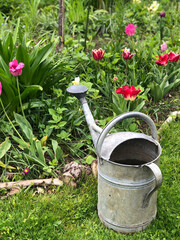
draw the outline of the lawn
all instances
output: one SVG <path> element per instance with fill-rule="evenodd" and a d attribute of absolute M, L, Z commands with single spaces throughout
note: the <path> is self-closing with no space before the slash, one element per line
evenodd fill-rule
<path fill-rule="evenodd" d="M 11 196 L 6 199 L 1 200 L 0 209 L 0 239 L 5 240 L 37 240 L 48 240 L 67 239 L 108 240 L 112 239 L 143 240 L 151 239 L 160 240 L 179 239 L 180 233 L 180 216 L 179 212 L 180 206 L 180 190 L 179 186 L 180 182 L 180 150 L 179 146 L 180 138 L 180 121 L 178 120 L 171 123 L 170 126 L 165 128 L 161 134 L 161 138 L 160 142 L 163 151 L 160 160 L 160 166 L 163 176 L 163 183 L 158 192 L 158 201 L 157 205 L 158 209 L 157 217 L 143 232 L 132 234 L 125 234 L 117 233 L 112 230 L 105 227 L 100 221 L 97 214 L 97 182 L 95 178 L 90 175 L 86 180 L 82 179 L 77 188 L 72 188 L 65 185 L 63 187 L 46 189 L 46 193 L 42 194 L 34 194 L 36 190 L 34 187 L 22 189 L 16 196 Z"/>

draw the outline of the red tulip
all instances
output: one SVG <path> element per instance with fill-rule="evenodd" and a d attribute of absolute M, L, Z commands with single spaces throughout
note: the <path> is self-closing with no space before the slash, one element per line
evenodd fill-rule
<path fill-rule="evenodd" d="M 159 59 L 155 61 L 155 63 L 161 66 L 164 66 L 162 65 L 166 66 L 168 61 L 168 54 L 164 54 L 163 56 L 159 56 Z"/>
<path fill-rule="evenodd" d="M 13 76 L 18 76 L 22 74 L 22 68 L 24 67 L 24 63 L 20 62 L 19 65 L 16 59 L 13 60 L 13 61 L 9 63 L 9 70 Z"/>
<path fill-rule="evenodd" d="M 0 97 L 2 93 L 2 85 L 0 81 Z"/>
<path fill-rule="evenodd" d="M 93 58 L 96 60 L 101 60 L 103 58 L 105 51 L 104 52 L 101 48 L 97 50 L 96 49 L 92 50 Z"/>
<path fill-rule="evenodd" d="M 127 100 L 134 101 L 136 98 L 138 93 L 142 91 L 138 88 L 137 91 L 134 86 L 131 86 L 131 87 L 127 85 L 123 86 L 121 87 L 123 88 L 120 88 L 116 89 L 116 93 L 118 94 L 122 94 L 123 95 L 125 100 Z"/>
<path fill-rule="evenodd" d="M 168 55 L 168 61 L 178 62 L 177 61 L 179 60 L 180 54 L 176 54 L 172 52 L 171 51 Z"/>
<path fill-rule="evenodd" d="M 130 53 L 129 49 L 125 48 L 122 54 L 123 58 L 126 59 L 131 59 L 135 54 L 136 56 L 136 53 L 132 54 Z"/>

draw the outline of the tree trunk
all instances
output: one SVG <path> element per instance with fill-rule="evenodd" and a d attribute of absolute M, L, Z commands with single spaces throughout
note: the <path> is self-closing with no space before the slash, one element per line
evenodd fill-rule
<path fill-rule="evenodd" d="M 64 0 L 59 0 L 59 51 L 61 51 L 64 46 Z"/>

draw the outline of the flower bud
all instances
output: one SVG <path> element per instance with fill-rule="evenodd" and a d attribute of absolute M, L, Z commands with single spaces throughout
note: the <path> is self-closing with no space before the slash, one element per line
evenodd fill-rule
<path fill-rule="evenodd" d="M 164 16 L 166 15 L 164 11 L 163 10 L 160 14 L 161 19 L 162 17 L 166 17 Z"/>
<path fill-rule="evenodd" d="M 167 49 L 167 44 L 164 42 L 161 46 L 161 51 L 166 51 Z"/>

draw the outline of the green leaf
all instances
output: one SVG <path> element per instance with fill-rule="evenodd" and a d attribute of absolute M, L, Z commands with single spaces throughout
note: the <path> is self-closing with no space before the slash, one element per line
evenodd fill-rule
<path fill-rule="evenodd" d="M 28 140 L 32 139 L 34 137 L 33 133 L 32 128 L 29 122 L 22 116 L 20 114 L 14 113 L 14 116 L 16 121 L 25 135 Z"/>
<path fill-rule="evenodd" d="M 154 80 L 153 83 L 150 84 L 151 94 L 153 97 L 155 102 L 160 101 L 158 100 L 162 99 L 163 95 L 163 93 L 159 85 L 160 84 L 157 84 Z"/>
<path fill-rule="evenodd" d="M 91 155 L 88 155 L 86 158 L 86 162 L 87 164 L 91 164 L 95 159 L 96 158 Z"/>
<path fill-rule="evenodd" d="M 4 142 L 0 144 L 0 158 L 2 158 L 7 152 L 10 148 L 11 147 L 11 143 L 9 139 L 9 137 L 7 137 Z"/>
<path fill-rule="evenodd" d="M 132 111 L 137 111 L 138 112 L 142 109 L 145 104 L 145 101 L 143 101 Z"/>
<path fill-rule="evenodd" d="M 16 27 L 14 31 L 13 38 L 13 43 L 16 44 L 17 37 L 19 29 L 20 22 L 20 18 L 18 18 L 16 25 Z"/>
<path fill-rule="evenodd" d="M 19 144 L 21 149 L 29 149 L 29 144 L 17 137 L 13 135 L 12 134 L 12 138 Z"/>
<path fill-rule="evenodd" d="M 38 92 L 36 91 L 41 91 L 44 89 L 39 85 L 29 85 L 31 86 L 26 86 L 26 89 L 22 92 L 21 97 L 23 99 L 25 99 L 28 95 Z"/>
<path fill-rule="evenodd" d="M 45 160 L 43 151 L 41 143 L 41 141 L 37 140 L 36 139 L 35 143 L 38 155 L 39 158 L 42 163 L 45 163 Z"/>
<path fill-rule="evenodd" d="M 58 161 L 62 159 L 63 153 L 62 149 L 58 146 L 58 142 L 56 140 L 52 140 L 52 144 L 53 150 L 55 154 L 55 157 Z"/>

